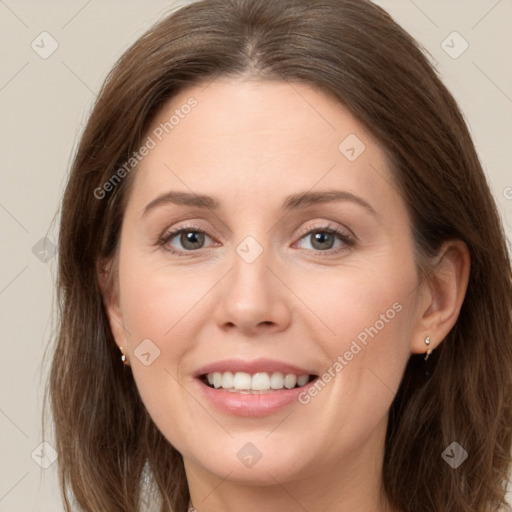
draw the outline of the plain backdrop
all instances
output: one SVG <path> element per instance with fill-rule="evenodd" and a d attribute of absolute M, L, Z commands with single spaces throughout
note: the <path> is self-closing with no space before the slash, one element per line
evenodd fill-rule
<path fill-rule="evenodd" d="M 187 2 L 116 0 L 48 0 L 44 1 L 0 0 L 0 104 L 1 120 L 0 155 L 0 224 L 1 228 L 0 269 L 1 354 L 0 361 L 0 512 L 62 511 L 56 477 L 56 465 L 51 445 L 42 445 L 41 416 L 43 392 L 47 376 L 47 366 L 42 365 L 44 350 L 52 336 L 51 324 L 56 258 L 52 251 L 57 232 L 52 222 L 57 214 L 73 152 L 96 95 L 106 75 L 116 60 L 146 29 L 168 12 Z M 512 233 L 512 175 L 510 168 L 512 153 L 512 66 L 510 55 L 512 44 L 512 1 L 506 0 L 378 0 L 383 7 L 428 50 L 433 61 L 464 112 L 501 213 L 508 236 Z"/>

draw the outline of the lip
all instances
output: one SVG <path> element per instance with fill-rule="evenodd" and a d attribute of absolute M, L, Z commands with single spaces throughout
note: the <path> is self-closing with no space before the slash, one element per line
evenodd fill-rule
<path fill-rule="evenodd" d="M 309 388 L 315 384 L 319 377 L 317 377 L 305 385 L 299 388 L 276 390 L 265 393 L 255 394 L 233 392 L 221 389 L 211 388 L 207 385 L 199 378 L 194 379 L 194 385 L 198 386 L 200 393 L 217 409 L 224 413 L 236 416 L 252 417 L 265 416 L 273 414 L 289 405 L 293 404 L 297 407 L 300 407 L 299 396 L 302 393 L 307 392 Z"/>
<path fill-rule="evenodd" d="M 301 393 L 306 392 L 316 381 L 318 377 L 316 372 L 280 361 L 268 359 L 245 360 L 237 359 L 228 359 L 206 365 L 198 369 L 195 374 L 194 384 L 205 399 L 221 412 L 237 416 L 250 417 L 267 416 L 273 414 L 291 404 L 300 405 L 298 398 Z M 303 386 L 298 388 L 277 390 L 256 394 L 228 391 L 220 388 L 216 389 L 208 386 L 201 377 L 209 373 L 230 371 L 234 373 L 241 371 L 253 374 L 259 372 L 281 372 L 285 374 L 289 373 L 297 375 L 316 375 L 315 379 Z"/>
<path fill-rule="evenodd" d="M 252 374 L 259 372 L 281 372 L 284 374 L 294 374 L 298 376 L 306 374 L 311 375 L 317 375 L 316 371 L 292 365 L 286 362 L 270 359 L 260 358 L 252 360 L 232 359 L 227 359 L 202 366 L 195 372 L 194 377 L 199 377 L 206 374 L 216 372 L 225 372 L 229 371 L 233 373 L 240 372 L 244 372 Z"/>

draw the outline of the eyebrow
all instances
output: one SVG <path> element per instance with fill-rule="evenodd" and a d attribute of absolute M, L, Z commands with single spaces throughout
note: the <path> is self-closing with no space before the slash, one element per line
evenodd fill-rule
<path fill-rule="evenodd" d="M 284 211 L 291 211 L 310 206 L 337 201 L 348 201 L 357 204 L 365 209 L 373 215 L 378 215 L 373 207 L 367 202 L 358 196 L 346 191 L 336 190 L 326 190 L 328 191 L 310 192 L 306 192 L 290 195 L 286 197 L 282 207 Z M 214 210 L 218 210 L 220 206 L 219 202 L 210 196 L 185 192 L 170 191 L 157 197 L 153 200 L 144 208 L 143 215 L 157 207 L 171 203 L 173 204 Z"/>

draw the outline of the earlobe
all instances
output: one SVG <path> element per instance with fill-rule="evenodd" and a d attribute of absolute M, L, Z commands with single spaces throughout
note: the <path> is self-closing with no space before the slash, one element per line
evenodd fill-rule
<path fill-rule="evenodd" d="M 426 349 L 432 351 L 443 341 L 457 321 L 465 296 L 469 279 L 470 269 L 470 255 L 466 244 L 460 240 L 452 240 L 444 243 L 437 256 L 425 284 L 428 298 L 423 306 L 423 311 L 419 311 L 420 317 L 415 336 L 411 344 L 411 353 L 426 353 Z"/>
<path fill-rule="evenodd" d="M 119 347 L 121 354 L 121 359 L 122 363 L 126 366 L 130 366 L 128 358 L 125 352 L 125 348 L 122 346 Z"/>

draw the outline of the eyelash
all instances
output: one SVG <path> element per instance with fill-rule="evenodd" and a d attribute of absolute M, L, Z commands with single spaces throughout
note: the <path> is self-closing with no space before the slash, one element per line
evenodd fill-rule
<path fill-rule="evenodd" d="M 336 249 L 320 250 L 313 249 L 309 250 L 316 255 L 335 255 L 348 250 L 355 245 L 355 240 L 350 236 L 343 232 L 333 225 L 326 225 L 314 226 L 301 233 L 299 240 L 302 240 L 305 236 L 320 232 L 333 235 L 339 240 L 344 243 L 345 247 L 340 247 Z M 177 250 L 165 246 L 176 236 L 183 232 L 192 232 L 206 235 L 211 238 L 205 231 L 194 225 L 181 227 L 173 231 L 166 232 L 159 240 L 158 245 L 173 254 L 182 256 L 196 252 L 202 249 L 182 251 Z"/>

